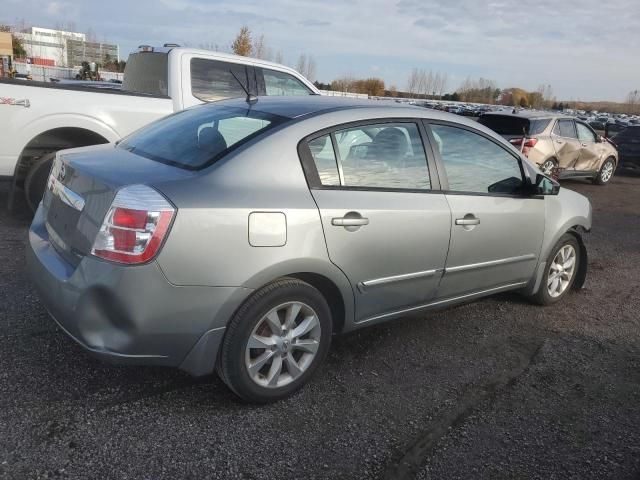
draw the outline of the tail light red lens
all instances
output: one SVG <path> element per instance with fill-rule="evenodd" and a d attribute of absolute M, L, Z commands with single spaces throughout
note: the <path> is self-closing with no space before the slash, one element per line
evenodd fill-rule
<path fill-rule="evenodd" d="M 524 139 L 524 142 L 525 140 L 524 147 L 529 147 L 529 148 L 533 147 L 537 144 L 538 140 L 537 138 L 525 138 L 527 139 L 519 138 L 514 138 L 509 140 L 512 145 L 519 146 L 521 146 Z"/>
<path fill-rule="evenodd" d="M 100 258 L 126 264 L 138 264 L 147 262 L 155 257 L 169 231 L 176 209 L 159 193 L 150 187 L 142 185 L 132 185 L 119 190 L 105 218 L 92 247 L 92 254 Z"/>

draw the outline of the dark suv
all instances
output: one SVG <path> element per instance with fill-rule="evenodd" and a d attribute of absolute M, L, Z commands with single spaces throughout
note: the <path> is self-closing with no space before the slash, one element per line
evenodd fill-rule
<path fill-rule="evenodd" d="M 640 125 L 634 125 L 628 127 L 616 135 L 612 140 L 616 145 L 618 150 L 620 161 L 620 169 L 628 169 L 640 172 Z"/>

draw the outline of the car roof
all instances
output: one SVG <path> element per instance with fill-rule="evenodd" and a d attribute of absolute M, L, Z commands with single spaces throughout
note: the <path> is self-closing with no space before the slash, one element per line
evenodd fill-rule
<path fill-rule="evenodd" d="M 421 114 L 416 116 L 425 117 L 424 113 L 430 111 L 422 107 L 381 100 L 375 100 L 317 95 L 306 95 L 302 96 L 259 96 L 257 101 L 251 105 L 252 109 L 264 113 L 276 115 L 292 119 L 329 111 L 362 108 L 386 108 L 401 111 L 411 111 Z M 241 108 L 248 108 L 248 102 L 242 98 L 235 98 L 210 103 L 214 105 Z"/>

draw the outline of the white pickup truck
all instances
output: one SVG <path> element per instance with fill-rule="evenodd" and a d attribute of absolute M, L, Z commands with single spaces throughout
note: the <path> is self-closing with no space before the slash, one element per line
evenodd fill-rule
<path fill-rule="evenodd" d="M 114 142 L 143 126 L 166 115 L 200 103 L 249 95 L 301 95 L 320 94 L 313 84 L 296 71 L 284 66 L 256 59 L 222 53 L 166 45 L 160 48 L 145 46 L 129 56 L 122 86 L 114 84 L 112 89 L 102 83 L 93 87 L 85 83 L 50 83 L 0 79 L 0 178 L 12 180 L 9 202 L 10 210 L 16 195 L 22 189 L 30 207 L 35 210 L 43 194 L 53 157 L 58 150 L 101 143 Z"/>

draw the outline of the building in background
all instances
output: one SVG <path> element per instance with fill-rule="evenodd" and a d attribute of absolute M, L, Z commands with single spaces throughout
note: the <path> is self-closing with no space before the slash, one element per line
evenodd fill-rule
<path fill-rule="evenodd" d="M 13 50 L 12 35 L 8 32 L 0 32 L 0 77 L 8 75 L 10 67 L 12 62 Z"/>
<path fill-rule="evenodd" d="M 101 63 L 106 59 L 110 60 L 119 59 L 119 49 L 117 45 L 88 41 L 85 34 L 37 27 L 32 27 L 29 31 L 19 32 L 15 35 L 21 38 L 28 57 L 33 65 L 72 67 L 81 65 L 82 61 Z"/>
<path fill-rule="evenodd" d="M 107 60 L 114 60 L 119 61 L 119 47 L 115 45 L 97 42 L 89 42 L 82 40 L 66 39 L 66 58 L 67 66 L 78 66 L 84 61 L 91 63 L 103 63 Z"/>

